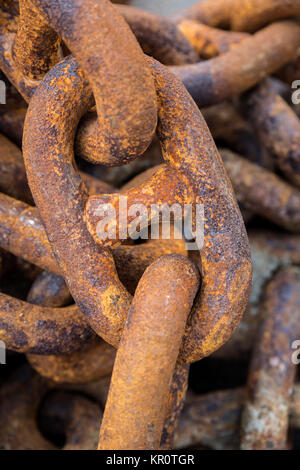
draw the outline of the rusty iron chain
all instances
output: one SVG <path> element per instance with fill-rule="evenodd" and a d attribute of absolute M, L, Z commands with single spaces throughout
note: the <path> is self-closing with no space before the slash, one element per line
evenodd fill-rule
<path fill-rule="evenodd" d="M 4 286 L 0 294 L 0 339 L 11 354 L 25 353 L 27 363 L 4 382 L 0 391 L 0 448 L 56 449 L 58 444 L 47 439 L 47 432 L 65 435 L 63 449 L 166 449 L 198 446 L 202 448 L 285 449 L 291 446 L 287 429 L 300 427 L 300 394 L 290 345 L 299 339 L 300 301 L 300 136 L 299 105 L 290 102 L 292 81 L 300 79 L 300 2 L 271 0 L 205 0 L 166 19 L 127 5 L 114 5 L 108 0 L 3 0 L 0 6 L 0 68 L 6 93 L 6 104 L 0 107 L 0 279 L 18 272 L 28 287 L 25 295 Z M 139 228 L 146 229 L 153 223 L 152 205 L 204 206 L 203 243 L 190 251 L 183 238 L 152 239 L 139 243 L 132 241 L 134 215 L 125 222 L 126 238 L 122 236 L 119 225 L 121 196 L 130 205 L 143 205 L 148 215 Z M 250 365 L 246 387 L 198 395 L 189 391 L 184 405 L 190 365 L 208 356 L 226 362 L 246 358 Z M 108 217 L 107 228 L 116 234 L 113 239 L 104 239 L 97 230 L 103 217 L 96 209 L 110 206 L 118 218 Z M 45 428 L 43 435 L 35 419 L 38 409 Z"/>

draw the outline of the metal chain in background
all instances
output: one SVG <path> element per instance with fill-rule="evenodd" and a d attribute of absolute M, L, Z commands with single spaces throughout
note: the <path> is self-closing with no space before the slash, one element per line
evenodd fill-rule
<path fill-rule="evenodd" d="M 247 20 L 247 11 L 221 9 L 221 2 L 213 1 L 221 21 L 229 22 L 234 29 L 243 24 L 242 33 L 218 30 L 218 19 L 201 12 L 206 24 L 200 24 L 193 12 L 189 18 L 177 16 L 178 24 L 135 10 L 120 9 L 146 52 L 170 66 L 197 102 L 218 145 L 222 162 L 201 114 L 178 79 L 153 59 L 147 59 L 153 82 L 134 37 L 114 12 L 122 45 L 114 49 L 115 32 L 107 28 L 107 43 L 101 36 L 101 28 L 95 28 L 95 45 L 82 32 L 89 22 L 80 23 L 81 14 L 70 32 L 67 9 L 60 18 L 56 10 L 41 0 L 22 1 L 23 22 L 14 39 L 15 23 L 7 24 L 1 67 L 29 103 L 28 111 L 13 90 L 11 112 L 3 113 L 3 132 L 20 145 L 24 115 L 27 111 L 22 147 L 31 193 L 27 185 L 21 151 L 2 136 L 4 178 L 1 184 L 0 247 L 54 273 L 29 270 L 32 285 L 25 303 L 1 293 L 1 336 L 12 350 L 26 352 L 28 361 L 46 380 L 34 373 L 28 364 L 3 386 L 0 421 L 13 423 L 0 431 L 0 440 L 5 447 L 51 448 L 51 442 L 43 440 L 35 418 L 38 409 L 48 438 L 59 410 L 63 408 L 64 448 L 95 448 L 101 414 L 108 388 L 107 374 L 111 371 L 115 356 L 114 349 L 98 337 L 119 346 L 100 435 L 99 448 L 171 448 L 187 385 L 188 364 L 214 352 L 214 356 L 194 364 L 194 370 L 219 361 L 212 391 L 225 386 L 216 379 L 227 362 L 228 372 L 253 352 L 246 387 L 194 397 L 190 390 L 175 439 L 175 446 L 205 446 L 215 448 L 285 448 L 292 445 L 286 430 L 299 427 L 299 393 L 297 381 L 292 394 L 296 368 L 291 361 L 291 343 L 298 337 L 299 285 L 299 176 L 296 171 L 299 131 L 298 108 L 289 106 L 289 85 L 273 77 L 254 85 L 295 59 L 299 41 L 299 24 L 285 20 L 266 26 L 264 17 L 253 15 L 252 23 Z M 97 236 L 93 205 L 102 202 L 116 203 L 118 189 L 108 183 L 120 187 L 129 200 L 150 204 L 158 199 L 168 202 L 203 201 L 207 210 L 205 246 L 188 261 L 186 249 L 174 241 L 112 247 Z M 254 285 L 244 320 L 230 339 L 248 300 L 251 271 L 247 235 L 222 164 L 229 174 L 246 223 L 254 267 Z M 158 108 L 158 136 L 164 150 L 162 161 L 155 138 L 144 164 L 134 158 L 150 143 L 155 126 L 155 100 Z M 35 431 L 19 442 L 15 431 L 24 416 Z M 272 4 L 269 22 L 279 19 L 292 10 L 276 9 L 276 0 L 265 0 Z M 87 160 L 79 174 L 73 166 L 73 147 L 77 155 Z M 63 50 L 76 54 L 59 62 L 59 36 L 64 38 Z M 93 105 L 93 95 L 98 109 L 83 117 L 73 146 L 75 131 L 80 117 Z M 69 400 L 57 391 L 60 385 L 72 387 L 73 399 Z M 127 167 L 94 169 L 90 162 L 117 166 L 131 161 Z M 246 364 L 243 370 L 230 386 L 246 384 Z M 197 265 L 201 273 L 201 288 L 189 315 L 199 280 Z M 97 410 L 88 400 L 82 401 L 81 392 L 97 401 Z M 160 164 L 124 185 L 129 178 L 154 165 Z M 86 434 L 76 427 L 77 420 L 86 422 Z M 257 224 L 255 214 L 264 219 L 262 230 Z M 32 194 L 40 212 L 30 207 Z M 69 307 L 71 299 L 65 280 L 77 305 Z M 299 15 L 300 4 L 294 5 L 292 15 Z M 92 0 L 80 7 L 97 8 Z M 203 388 L 210 382 L 200 373 Z M 141 127 L 137 133 L 134 128 L 136 116 Z M 191 371 L 191 388 L 200 387 L 194 381 Z M 283 69 L 278 76 L 288 81 Z M 12 43 L 14 54 L 6 53 Z M 101 174 L 105 182 L 93 178 Z M 168 1 L 167 16 L 172 14 Z M 112 77 L 107 85 L 105 75 Z M 160 311 L 165 314 L 160 324 Z"/>

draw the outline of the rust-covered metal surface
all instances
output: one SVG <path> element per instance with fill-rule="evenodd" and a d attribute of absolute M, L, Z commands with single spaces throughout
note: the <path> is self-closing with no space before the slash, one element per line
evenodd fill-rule
<path fill-rule="evenodd" d="M 59 61 L 59 44 L 61 38 L 69 49 L 75 55 L 87 77 L 94 95 L 90 97 L 90 106 L 95 99 L 99 120 L 102 115 L 101 132 L 96 128 L 99 152 L 102 158 L 106 147 L 116 159 L 122 154 L 123 161 L 135 157 L 146 149 L 150 142 L 156 126 L 156 103 L 154 87 L 141 50 L 129 27 L 108 0 L 94 1 L 74 1 L 71 5 L 62 1 L 52 2 L 20 0 L 20 23 L 13 47 L 13 57 L 15 69 L 26 79 L 40 80 L 46 72 Z M 97 160 L 93 152 L 93 161 Z M 127 66 L 129 60 L 131 67 Z M 103 126 L 107 126 L 106 131 Z"/>
<path fill-rule="evenodd" d="M 72 354 L 60 355 L 39 355 L 29 354 L 27 358 L 32 367 L 42 376 L 59 383 L 86 383 L 93 382 L 111 373 L 115 357 L 115 349 L 100 339 L 96 338 L 89 344 L 85 345 L 79 350 Z M 27 301 L 33 304 L 50 307 L 60 307 L 70 304 L 72 301 L 69 291 L 62 277 L 50 272 L 43 271 L 36 279 L 32 285 L 27 296 Z"/>
<path fill-rule="evenodd" d="M 177 184 L 175 189 L 181 191 L 182 203 L 196 202 L 206 206 L 205 219 L 204 246 L 200 249 L 202 282 L 200 295 L 194 306 L 182 353 L 188 362 L 192 361 L 211 353 L 225 341 L 239 321 L 239 316 L 244 309 L 244 300 L 248 293 L 251 280 L 251 270 L 248 247 L 240 214 L 235 201 L 232 197 L 231 187 L 209 132 L 201 115 L 180 84 L 173 79 L 166 70 L 157 64 L 153 63 L 159 97 L 159 131 L 164 159 L 171 169 L 177 170 L 183 181 L 182 185 Z M 148 196 L 147 191 L 132 189 L 131 192 L 138 191 L 145 205 L 148 198 L 158 203 L 170 200 L 170 185 L 162 186 L 163 178 L 159 185 L 155 182 L 155 192 L 150 190 Z M 91 206 L 94 202 L 102 202 L 102 196 L 89 199 L 86 211 L 87 226 L 95 226 L 94 212 Z M 220 246 L 218 242 L 218 237 L 214 235 L 217 227 L 225 234 Z M 222 304 L 221 310 L 217 300 L 214 306 L 210 300 L 213 290 L 215 299 L 219 298 Z M 186 180 L 190 182 L 188 188 L 193 188 L 194 194 L 190 196 L 184 185 Z M 201 164 L 195 157 L 201 148 Z M 104 200 L 113 204 L 115 199 L 108 196 Z M 159 191 L 159 186 L 164 189 L 166 200 Z M 223 205 L 222 213 L 214 209 Z M 192 134 L 188 132 L 190 125 L 195 130 Z M 225 239 L 229 245 L 225 249 Z M 238 233 L 239 243 L 235 242 Z M 172 184 L 177 181 L 173 177 Z M 222 288 L 228 290 L 221 293 Z M 225 264 L 230 268 L 230 274 Z M 173 200 L 179 202 L 181 198 Z M 232 315 L 233 309 L 236 317 Z M 195 349 L 192 345 L 197 345 Z"/>
<path fill-rule="evenodd" d="M 32 367 L 42 376 L 55 382 L 60 383 L 73 384 L 88 383 L 93 382 L 101 378 L 109 375 L 112 371 L 116 352 L 114 348 L 103 341 L 96 341 L 81 348 L 80 351 L 73 352 L 72 354 L 48 355 L 40 355 L 28 354 L 27 358 Z"/>
<path fill-rule="evenodd" d="M 103 114 L 107 131 L 102 127 L 100 132 L 96 121 L 93 126 L 94 136 L 90 158 L 94 161 L 102 160 L 104 147 L 109 148 L 108 158 L 117 162 L 121 153 L 123 161 L 128 161 L 143 152 L 150 143 L 156 124 L 156 103 L 154 87 L 141 50 L 128 26 L 108 0 L 72 3 L 72 8 L 63 2 L 38 2 L 21 0 L 20 21 L 13 1 L 9 8 L 3 7 L 0 35 L 1 67 L 27 100 L 31 97 L 40 79 L 61 58 L 59 47 L 61 38 L 78 57 L 90 80 L 86 91 L 90 92 L 88 107 L 92 107 L 95 99 L 99 117 Z M 108 51 L 118 49 L 118 53 L 113 56 Z M 91 58 L 99 57 L 98 64 Z M 131 56 L 131 67 L 126 66 Z M 85 157 L 91 149 L 84 151 Z M 100 55 L 96 52 L 95 47 L 99 49 Z M 119 85 L 124 82 L 124 89 Z M 70 31 L 70 24 L 74 26 Z M 118 68 L 118 75 L 114 72 Z"/>
<path fill-rule="evenodd" d="M 299 338 L 300 201 L 299 184 L 299 98 L 300 8 L 299 0 L 183 0 L 168 2 L 89 0 L 2 0 L 0 7 L 0 444 L 1 449 L 70 450 L 169 449 L 299 449 L 300 407 L 299 376 L 297 365 Z M 170 235 L 164 240 L 161 224 L 158 239 L 151 239 L 150 224 L 160 219 L 159 211 L 150 213 L 155 204 L 171 206 L 201 205 L 203 234 L 191 244 L 180 236 L 176 217 L 170 219 Z M 129 216 L 125 238 L 120 230 L 119 219 L 107 219 L 106 233 L 117 231 L 111 238 L 99 232 L 99 205 L 109 205 L 121 216 L 120 199 L 125 198 L 128 206 L 141 205 L 149 213 L 137 229 L 144 234 L 136 240 L 136 216 Z"/>
<path fill-rule="evenodd" d="M 98 437 L 97 432 L 102 415 L 101 405 L 91 398 L 72 390 L 63 392 L 44 380 L 37 374 L 25 366 L 12 376 L 0 392 L 1 399 L 0 412 L 1 421 L 3 425 L 0 433 L 2 450 L 58 450 L 57 446 L 44 437 L 41 431 L 47 425 L 52 430 L 56 428 L 65 434 L 64 450 L 89 450 L 96 449 Z M 41 423 L 38 427 L 36 416 L 39 412 Z"/>
<path fill-rule="evenodd" d="M 189 261 L 178 256 L 172 255 L 160 258 L 147 269 L 138 284 L 116 357 L 109 393 L 100 431 L 99 449 L 103 450 L 107 449 L 112 450 L 155 449 L 159 448 L 164 419 L 167 413 L 169 385 L 173 374 L 187 318 L 199 285 L 199 276 L 197 268 Z M 129 383 L 128 376 L 132 377 Z"/>
<path fill-rule="evenodd" d="M 241 448 L 247 450 L 286 449 L 287 439 L 289 403 L 296 371 L 296 366 L 291 359 L 291 346 L 299 337 L 299 321 L 300 301 L 299 294 L 300 272 L 299 268 L 290 267 L 279 270 L 267 286 L 264 302 L 261 307 L 264 311 L 264 318 L 259 331 L 250 366 L 246 392 L 246 397 L 242 419 L 242 431 Z"/>
<path fill-rule="evenodd" d="M 267 81 L 263 83 L 247 97 L 247 114 L 254 124 L 255 128 L 260 140 L 274 159 L 275 164 L 285 176 L 287 180 L 291 181 L 295 186 L 300 186 L 300 122 L 299 118 L 288 103 L 278 94 L 272 90 L 272 83 Z"/>
<path fill-rule="evenodd" d="M 79 175 L 73 164 L 74 131 L 84 109 L 87 89 L 82 80 L 80 69 L 71 55 L 52 69 L 35 93 L 30 103 L 26 118 L 23 141 L 23 151 L 29 184 L 47 232 L 53 250 L 57 258 L 74 300 L 93 326 L 105 340 L 117 345 L 130 303 L 131 297 L 119 280 L 117 274 L 112 255 L 107 249 L 96 246 L 85 225 L 83 214 L 88 195 Z M 55 132 L 52 126 L 49 122 L 55 122 Z M 43 148 L 48 158 L 43 158 Z M 71 73 L 73 80 L 68 80 Z M 50 92 L 55 86 L 55 93 Z"/>
<path fill-rule="evenodd" d="M 300 202 L 300 190 L 289 184 L 273 173 L 253 163 L 249 162 L 228 150 L 221 150 L 221 154 L 226 168 L 233 184 L 238 201 L 243 203 L 249 209 L 253 208 L 257 213 L 262 215 L 279 225 L 288 230 L 299 232 L 300 226 L 300 214 L 299 210 Z"/>
<path fill-rule="evenodd" d="M 227 343 L 215 353 L 215 357 L 221 358 L 227 360 L 234 360 L 237 356 L 248 360 L 256 339 L 258 327 L 264 316 L 264 310 L 261 306 L 261 300 L 264 294 L 266 284 L 270 281 L 278 270 L 288 266 L 295 265 L 299 266 L 300 262 L 300 238 L 298 234 L 296 235 L 276 230 L 269 230 L 257 229 L 249 229 L 248 233 L 251 250 L 251 255 L 253 267 L 253 279 L 252 290 L 248 305 L 241 321 L 237 329 Z M 295 304 L 295 312 L 297 312 L 296 306 Z"/>
<path fill-rule="evenodd" d="M 50 271 L 61 276 L 62 272 L 56 261 L 40 218 L 38 214 L 37 209 L 0 193 L 1 206 L 0 215 L 0 246 L 4 249 L 43 269 Z M 182 240 L 149 240 L 146 244 L 140 245 L 120 245 L 113 250 L 114 259 L 118 270 L 118 274 L 130 291 L 134 290 L 141 276 L 146 268 L 157 258 L 166 254 L 176 253 L 178 254 L 187 255 L 185 244 Z"/>
<path fill-rule="evenodd" d="M 182 18 L 187 18 L 195 20 L 201 23 L 226 29 L 231 29 L 237 31 L 253 32 L 269 23 L 283 18 L 298 17 L 300 14 L 300 5 L 299 0 L 207 0 L 203 0 L 186 9 L 174 14 L 174 19 L 180 22 Z"/>
<path fill-rule="evenodd" d="M 198 52 L 199 56 L 205 59 L 209 59 L 223 53 L 227 52 L 237 44 L 249 36 L 248 34 L 222 30 L 205 25 L 192 20 L 186 19 L 179 24 L 179 28 L 195 49 Z"/>
<path fill-rule="evenodd" d="M 63 354 L 78 350 L 82 346 L 93 338 L 94 334 L 76 306 L 72 306 L 63 308 L 53 308 L 37 306 L 20 300 L 4 294 L 0 294 L 0 332 L 1 338 L 9 349 L 19 352 L 26 352 L 44 354 Z"/>
<path fill-rule="evenodd" d="M 118 10 L 124 17 L 138 40 L 145 54 L 151 55 L 165 65 L 177 65 L 190 63 L 194 63 L 198 61 L 198 56 L 193 46 L 192 42 L 186 39 L 174 22 L 168 19 L 130 6 L 119 5 Z"/>
<path fill-rule="evenodd" d="M 184 449 L 194 446 L 201 446 L 210 448 L 216 450 L 238 450 L 240 443 L 240 424 L 242 412 L 242 408 L 245 400 L 245 389 L 241 388 L 237 388 L 213 392 L 202 395 L 197 395 L 191 392 L 187 397 L 186 401 L 175 437 L 175 447 Z M 299 427 L 299 407 L 300 403 L 299 399 L 300 385 L 296 383 L 291 397 L 289 410 L 291 422 L 295 427 Z"/>
<path fill-rule="evenodd" d="M 296 22 L 288 21 L 282 21 L 270 25 L 258 31 L 251 37 L 245 39 L 228 52 L 213 59 L 195 64 L 171 67 L 172 71 L 181 79 L 197 104 L 201 107 L 212 105 L 238 95 L 257 84 L 265 77 L 292 61 L 300 45 L 300 27 Z M 202 83 L 201 88 L 198 83 Z"/>

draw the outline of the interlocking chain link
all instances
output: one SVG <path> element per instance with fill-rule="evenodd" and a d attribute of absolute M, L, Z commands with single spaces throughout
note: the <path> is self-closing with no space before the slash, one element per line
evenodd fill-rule
<path fill-rule="evenodd" d="M 0 420 L 13 421 L 0 429 L 0 446 L 8 447 L 56 448 L 40 434 L 35 419 L 38 407 L 47 424 L 65 406 L 62 420 L 66 437 L 65 448 L 134 449 L 168 449 L 176 445 L 201 445 L 219 448 L 238 447 L 245 449 L 287 448 L 288 419 L 299 425 L 299 383 L 292 392 L 296 365 L 290 360 L 291 344 L 298 339 L 300 312 L 299 293 L 300 169 L 300 108 L 290 102 L 290 84 L 299 73 L 300 27 L 300 1 L 205 0 L 167 19 L 124 5 L 113 6 L 109 0 L 2 0 L 0 8 L 0 67 L 8 103 L 0 111 L 0 220 L 1 276 L 6 275 L 8 252 L 17 258 L 8 258 L 31 286 L 21 298 L 0 292 L 0 338 L 9 350 L 25 353 L 29 363 L 1 389 Z M 120 197 L 129 205 L 142 205 L 149 213 L 139 228 L 146 229 L 155 221 L 151 206 L 203 206 L 203 241 L 196 240 L 197 249 L 191 252 L 183 239 L 151 240 L 138 244 L 131 239 L 134 217 L 125 221 L 126 238 L 120 233 Z M 190 364 L 212 354 L 229 361 L 254 349 L 246 388 L 196 397 L 190 394 L 176 434 L 186 390 Z M 100 207 L 110 207 L 118 217 L 109 216 L 106 226 L 116 234 L 113 239 L 104 239 L 97 228 L 104 217 L 96 211 Z M 293 234 L 255 229 L 255 214 Z M 225 417 L 228 406 L 235 416 L 242 412 L 242 439 L 238 442 L 238 423 Z M 24 432 L 22 443 L 16 436 L 29 419 L 32 436 Z M 73 398 L 55 390 L 55 384 L 65 384 Z M 254 284 L 250 297 L 253 260 Z M 193 419 L 195 410 L 204 422 Z"/>

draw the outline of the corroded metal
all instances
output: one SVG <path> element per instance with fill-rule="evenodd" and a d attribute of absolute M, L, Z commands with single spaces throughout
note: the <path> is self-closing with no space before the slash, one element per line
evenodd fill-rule
<path fill-rule="evenodd" d="M 55 257 L 52 252 L 46 233 L 38 213 L 37 209 L 0 193 L 0 247 L 45 270 L 50 271 L 55 274 L 62 275 L 62 271 L 58 265 Z M 119 276 L 126 286 L 129 291 L 134 293 L 135 288 L 141 276 L 146 268 L 157 258 L 166 254 L 170 254 L 174 253 L 183 255 L 187 255 L 185 244 L 183 240 L 150 240 L 142 245 L 122 245 L 115 248 L 112 252 Z"/>
<path fill-rule="evenodd" d="M 207 124 L 214 138 L 218 142 L 222 141 L 222 145 L 233 150 L 249 160 L 261 166 L 272 170 L 274 166 L 272 157 L 268 153 L 265 148 L 258 140 L 253 128 L 253 123 L 248 121 L 247 117 L 243 117 L 241 110 L 239 108 L 239 103 L 235 104 L 229 101 L 224 102 L 201 110 Z"/>
<path fill-rule="evenodd" d="M 231 190 L 219 157 L 207 128 L 200 113 L 181 85 L 162 66 L 152 61 L 159 100 L 159 126 L 158 131 L 162 144 L 163 155 L 167 164 L 166 171 L 169 176 L 175 169 L 178 173 L 177 178 L 182 178 L 182 183 L 177 183 L 173 176 L 170 180 L 176 191 L 182 203 L 192 202 L 205 204 L 205 224 L 204 247 L 200 249 L 202 282 L 201 293 L 195 304 L 185 338 L 182 354 L 186 362 L 197 360 L 211 353 L 227 340 L 238 323 L 245 305 L 244 301 L 248 295 L 251 278 L 251 270 L 247 243 L 240 214 L 235 201 L 231 196 Z M 153 187 L 155 191 L 142 193 L 143 185 L 138 189 L 133 189 L 128 192 L 140 193 L 139 201 L 148 204 L 154 201 L 171 201 L 173 187 L 165 183 L 168 179 L 159 174 Z M 90 198 L 85 215 L 91 233 L 99 220 L 99 215 L 96 221 L 91 205 L 95 203 L 108 202 L 117 205 L 116 197 L 102 196 Z M 210 300 L 212 291 L 219 293 L 214 297 L 222 299 L 222 307 L 217 300 L 214 306 Z M 216 230 L 224 235 L 220 244 L 214 234 Z M 222 280 L 226 276 L 228 290 L 222 292 Z M 194 157 L 199 154 L 201 148 L 201 161 Z M 193 134 L 189 133 L 189 127 L 194 129 Z M 154 193 L 158 190 L 158 200 Z M 231 316 L 234 310 L 236 317 Z M 218 263 L 222 257 L 222 264 Z"/>
<path fill-rule="evenodd" d="M 18 370 L 7 382 L 0 392 L 1 401 L 0 408 L 0 417 L 2 425 L 0 432 L 0 448 L 6 450 L 55 450 L 59 448 L 43 436 L 37 421 L 37 414 L 40 413 L 40 422 L 48 424 L 48 430 L 55 427 L 65 436 L 64 450 L 85 450 L 96 449 L 97 445 L 99 425 L 102 415 L 101 407 L 94 400 L 75 391 L 62 392 L 54 388 L 52 384 L 48 383 L 32 371 L 29 367 L 25 366 Z"/>
<path fill-rule="evenodd" d="M 299 326 L 300 304 L 299 294 L 300 276 L 300 268 L 288 267 L 278 271 L 268 285 L 262 307 L 264 311 L 264 320 L 259 331 L 251 362 L 246 392 L 246 397 L 242 420 L 242 433 L 241 448 L 250 450 L 285 449 L 287 441 L 289 403 L 295 378 L 296 366 L 293 362 L 291 344 L 299 338 Z"/>
<path fill-rule="evenodd" d="M 83 345 L 81 349 L 72 354 L 60 355 L 38 355 L 28 354 L 27 359 L 34 369 L 39 372 L 42 376 L 59 383 L 86 383 L 95 381 L 110 374 L 112 370 L 115 357 L 115 349 L 100 339 L 96 338 L 88 344 Z M 50 307 L 62 307 L 71 303 L 71 298 L 70 293 L 62 277 L 55 274 L 43 271 L 34 282 L 28 294 L 27 301 L 33 304 Z"/>
<path fill-rule="evenodd" d="M 57 383 L 72 384 L 77 384 L 93 382 L 103 377 L 107 376 L 112 372 L 116 351 L 113 347 L 101 340 L 96 339 L 90 343 L 82 346 L 79 351 L 76 351 L 71 354 L 49 355 L 41 355 L 27 354 L 27 358 L 32 367 L 42 376 Z"/>
<path fill-rule="evenodd" d="M 244 39 L 248 37 L 248 34 L 222 30 L 215 28 L 187 19 L 182 21 L 179 25 L 179 28 L 201 57 L 208 59 L 229 51 L 233 47 Z M 179 63 L 174 65 L 180 65 Z"/>
<path fill-rule="evenodd" d="M 33 200 L 27 182 L 22 154 L 18 147 L 0 133 L 0 190 L 4 193 L 33 205 Z"/>
<path fill-rule="evenodd" d="M 156 103 L 155 92 L 151 76 L 137 42 L 126 23 L 108 0 L 96 1 L 92 0 L 72 2 L 72 7 L 64 2 L 48 2 L 37 0 L 20 0 L 20 23 L 13 47 L 13 58 L 16 68 L 25 79 L 41 79 L 46 72 L 59 61 L 59 46 L 61 38 L 78 60 L 93 92 L 93 98 L 90 96 L 90 107 L 95 99 L 101 130 L 95 129 L 98 138 L 97 145 L 101 150 L 101 158 L 105 147 L 118 160 L 121 153 L 123 161 L 127 161 L 143 152 L 149 144 L 156 126 Z M 97 161 L 95 150 L 92 161 Z"/>
<path fill-rule="evenodd" d="M 267 24 L 276 20 L 300 16 L 300 5 L 299 0 L 203 0 L 173 16 L 176 21 L 180 21 L 186 18 L 195 20 L 208 25 L 239 31 L 253 32 Z"/>
<path fill-rule="evenodd" d="M 160 443 L 160 449 L 167 450 L 174 448 L 174 440 L 175 434 L 183 408 L 188 385 L 188 378 L 190 366 L 188 364 L 182 365 L 177 362 L 174 371 L 168 395 L 168 399 L 167 410 L 163 428 L 162 431 Z"/>
<path fill-rule="evenodd" d="M 96 121 L 93 126 L 93 140 L 83 154 L 96 162 L 104 158 L 103 148 L 109 149 L 108 158 L 119 163 L 136 157 L 146 149 L 152 138 L 156 124 L 156 99 L 152 80 L 139 45 L 125 22 L 108 0 L 81 2 L 73 2 L 71 8 L 63 2 L 44 2 L 29 0 L 21 0 L 21 17 L 20 22 L 17 13 L 17 9 L 1 7 L 0 47 L 1 67 L 25 98 L 30 99 L 43 75 L 60 59 L 59 43 L 61 37 L 78 59 L 88 77 L 89 81 L 84 80 L 81 68 L 79 74 L 90 95 L 86 104 L 87 110 L 93 106 L 95 98 L 99 118 L 101 122 L 101 133 Z M 98 62 L 90 59 L 98 56 Z M 117 54 L 112 54 L 112 50 L 118 50 Z"/>
<path fill-rule="evenodd" d="M 21 150 L 13 143 L 4 136 L 0 134 L 0 167 L 1 171 L 0 176 L 0 190 L 4 193 L 17 199 L 26 202 L 31 205 L 35 205 L 28 185 L 24 162 Z M 90 194 L 96 194 L 104 192 L 117 192 L 116 188 L 109 184 L 84 172 L 79 172 Z"/>
<path fill-rule="evenodd" d="M 260 85 L 257 89 L 251 92 L 247 98 L 247 111 L 248 118 L 252 121 L 260 141 L 264 144 L 268 151 L 273 157 L 276 165 L 290 182 L 300 187 L 300 121 L 297 115 L 283 98 L 272 89 L 272 84 L 268 81 Z"/>
<path fill-rule="evenodd" d="M 118 11 L 122 14 L 129 25 L 140 44 L 145 54 L 150 55 L 165 65 L 177 65 L 189 63 L 193 63 L 198 61 L 198 56 L 191 43 L 185 37 L 174 22 L 167 18 L 163 18 L 157 15 L 129 6 L 118 6 Z"/>
<path fill-rule="evenodd" d="M 102 411 L 98 404 L 87 397 L 75 392 L 63 392 L 54 390 L 47 396 L 42 404 L 42 408 L 40 412 L 41 417 L 40 419 L 46 428 L 64 436 L 65 440 L 62 450 L 96 450 L 99 425 L 101 423 Z"/>
<path fill-rule="evenodd" d="M 1 338 L 9 349 L 21 352 L 44 354 L 66 354 L 75 351 L 79 349 L 93 338 L 94 334 L 84 319 L 81 313 L 76 306 L 72 306 L 63 308 L 54 308 L 37 306 L 20 300 L 1 293 L 0 296 L 0 334 Z"/>
<path fill-rule="evenodd" d="M 264 310 L 261 305 L 266 284 L 270 281 L 276 272 L 283 267 L 294 265 L 300 265 L 300 236 L 284 232 L 279 231 L 248 229 L 248 233 L 251 251 L 251 256 L 253 268 L 253 279 L 251 295 L 246 309 L 242 319 L 239 325 L 229 340 L 224 346 L 214 353 L 214 356 L 220 358 L 228 360 L 232 360 L 237 357 L 249 360 L 250 354 L 252 350 L 257 336 L 257 332 L 264 315 Z"/>
<path fill-rule="evenodd" d="M 0 294 L 1 304 L 1 329 L 0 336 L 11 349 L 27 352 L 37 352 L 47 354 L 63 354 L 78 349 L 92 334 L 80 312 L 73 306 L 62 308 L 55 308 L 35 306 L 12 298 L 4 294 Z M 1 208 L 2 223 L 0 223 L 0 245 L 17 255 L 21 256 L 44 269 L 50 270 L 56 274 L 61 274 L 40 219 L 35 208 L 2 195 Z M 114 250 L 116 262 L 120 275 L 124 282 L 128 280 L 128 288 L 133 292 L 143 272 L 157 257 L 171 253 L 186 254 L 184 244 L 180 241 L 167 241 L 154 240 L 144 245 L 136 246 L 120 246 Z M 51 341 L 51 331 L 56 333 Z M 40 325 L 40 329 L 32 327 L 36 324 Z M 130 269 L 130 276 L 126 275 Z M 42 318 L 41 323 L 37 322 Z M 67 330 L 70 336 L 66 335 Z"/>
<path fill-rule="evenodd" d="M 51 272 L 43 271 L 34 281 L 28 293 L 27 297 L 27 301 L 32 304 L 41 305 L 49 307 L 60 307 L 65 306 L 72 303 L 72 301 L 70 293 L 63 278 L 60 276 Z"/>
<path fill-rule="evenodd" d="M 24 352 L 30 364 L 9 379 L 0 377 L 0 444 L 3 448 L 56 449 L 58 445 L 47 440 L 47 432 L 65 436 L 64 449 L 96 449 L 103 408 L 107 404 L 98 447 L 102 449 L 164 449 L 188 447 L 220 449 L 291 448 L 290 436 L 300 423 L 299 384 L 295 383 L 292 341 L 298 339 L 300 246 L 299 191 L 299 105 L 290 103 L 292 81 L 299 79 L 300 4 L 298 0 L 205 0 L 169 19 L 126 6 L 112 6 L 108 0 L 76 0 L 70 3 L 60 0 L 2 0 L 0 7 L 0 85 L 6 93 L 6 106 L 0 106 L 0 339 L 5 343 L 9 360 L 21 361 Z M 188 251 L 184 240 L 175 240 L 175 224 L 171 220 L 172 239 L 135 242 L 120 236 L 117 224 L 115 239 L 104 239 L 97 230 L 99 203 L 112 203 L 117 215 L 119 196 L 126 197 L 128 205 L 142 203 L 148 210 L 152 204 L 204 204 L 204 240 L 195 251 Z M 190 391 L 184 408 L 190 363 L 212 354 L 211 365 L 218 361 L 228 365 L 248 360 L 252 350 L 252 359 L 246 388 L 225 390 L 195 397 Z M 251 262 L 245 222 L 249 236 L 255 279 L 250 296 Z M 187 91 L 202 109 L 217 148 L 200 113 Z M 206 390 L 220 389 L 219 385 L 209 388 L 208 378 L 199 374 Z M 133 218 L 127 221 L 128 235 L 135 227 Z M 191 367 L 191 385 L 196 371 L 199 364 Z M 117 358 L 109 392 L 110 378 L 116 354 Z M 272 74 L 285 82 L 265 77 Z M 22 137 L 25 163 L 20 149 Z M 149 215 L 144 228 L 152 222 Z M 114 228 L 114 219 L 107 225 Z"/>
<path fill-rule="evenodd" d="M 0 448 L 4 450 L 19 449 L 37 450 L 42 449 L 48 450 L 56 448 L 43 437 L 37 427 L 36 419 L 36 415 L 42 394 L 46 392 L 47 386 L 39 375 L 35 373 L 26 366 L 12 376 L 5 385 L 1 387 L 0 394 L 1 398 L 0 403 L 0 418 L 2 425 L 0 431 Z"/>
<path fill-rule="evenodd" d="M 233 153 L 228 150 L 221 150 L 221 155 L 235 190 L 238 201 L 243 203 L 246 208 L 252 209 L 257 213 L 262 215 L 285 229 L 296 232 L 300 232 L 300 191 L 283 180 L 275 174 L 252 163 Z"/>
<path fill-rule="evenodd" d="M 135 294 L 117 353 L 108 397 L 100 430 L 99 449 L 104 450 L 125 449 L 155 449 L 159 448 L 164 419 L 167 413 L 167 404 L 169 387 L 174 370 L 187 317 L 199 285 L 199 275 L 196 267 L 187 259 L 172 255 L 168 257 L 161 257 L 146 270 L 140 281 Z M 132 376 L 129 384 L 127 376 Z"/>
<path fill-rule="evenodd" d="M 300 44 L 300 27 L 296 22 L 288 21 L 282 21 L 268 26 L 260 30 L 252 36 L 243 40 L 228 52 L 210 60 L 195 64 L 169 67 L 181 79 L 197 104 L 201 107 L 212 105 L 238 95 L 258 83 L 266 76 L 273 73 L 294 59 Z"/>
<path fill-rule="evenodd" d="M 217 450 L 235 450 L 239 449 L 240 441 L 240 423 L 246 390 L 243 388 L 238 388 L 213 392 L 203 395 L 199 395 L 189 392 L 180 418 L 178 427 L 175 436 L 175 448 L 181 448 L 185 449 L 193 446 L 193 448 L 205 448 Z M 290 419 L 290 423 L 293 428 L 299 427 L 300 419 L 300 384 L 296 383 L 290 398 L 290 407 L 289 411 Z"/>

